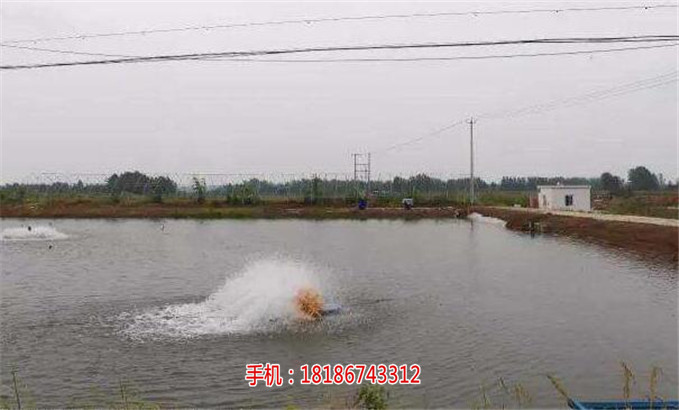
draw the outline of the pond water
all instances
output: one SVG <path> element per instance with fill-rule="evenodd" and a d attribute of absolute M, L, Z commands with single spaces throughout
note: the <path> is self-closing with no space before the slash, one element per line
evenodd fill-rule
<path fill-rule="evenodd" d="M 544 375 L 557 375 L 571 395 L 584 399 L 621 398 L 623 385 L 620 361 L 625 361 L 636 373 L 635 396 L 646 396 L 651 366 L 663 369 L 658 390 L 664 397 L 677 397 L 677 271 L 668 266 L 652 266 L 604 248 L 556 237 L 534 237 L 509 231 L 490 219 L 467 220 L 375 221 L 235 220 L 3 220 L 1 247 L 1 357 L 2 395 L 11 396 L 11 371 L 16 368 L 25 397 L 39 407 L 103 405 L 119 399 L 119 382 L 127 386 L 129 395 L 172 406 L 223 407 L 344 406 L 356 391 L 357 386 L 300 386 L 300 366 L 306 364 L 389 363 L 421 365 L 421 385 L 387 386 L 391 407 L 468 407 L 480 402 L 484 389 L 495 405 L 511 403 L 496 386 L 500 377 L 510 387 L 519 382 L 532 397 L 532 406 L 546 407 L 564 404 Z M 319 322 L 301 321 L 292 306 L 295 293 L 304 288 L 318 289 L 325 301 L 341 305 L 342 311 Z M 245 378 L 246 363 L 280 363 L 287 382 L 287 369 L 295 369 L 295 385 L 248 387 Z"/>

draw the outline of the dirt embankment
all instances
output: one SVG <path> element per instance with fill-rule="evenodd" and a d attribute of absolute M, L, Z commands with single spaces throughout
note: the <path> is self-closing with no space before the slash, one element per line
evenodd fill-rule
<path fill-rule="evenodd" d="M 137 203 L 128 205 L 106 203 L 76 202 L 70 203 L 8 205 L 0 203 L 0 217 L 43 218 L 196 218 L 215 219 L 266 218 L 270 219 L 287 218 L 318 219 L 415 219 L 464 217 L 467 213 L 462 209 L 453 207 L 417 208 L 406 210 L 399 208 L 380 208 L 374 207 L 362 210 L 352 207 L 330 206 L 305 206 L 297 204 L 272 204 L 242 207 L 210 204 L 198 204 L 191 202 L 172 204 Z M 507 221 L 507 228 L 518 231 L 563 235 L 622 249 L 659 262 L 676 264 L 679 259 L 679 228 L 675 226 L 662 226 L 643 223 L 602 220 L 580 217 L 528 212 L 520 209 L 485 207 L 475 207 L 474 211 L 486 216 L 494 217 Z"/>
<path fill-rule="evenodd" d="M 206 204 L 156 204 L 150 203 L 129 205 L 96 203 L 70 203 L 45 206 L 35 205 L 0 205 L 0 217 L 43 218 L 202 218 L 207 219 L 272 218 L 345 219 L 405 219 L 465 217 L 463 210 L 453 207 L 417 208 L 406 210 L 399 208 L 380 208 L 370 207 L 362 211 L 354 207 L 303 206 L 295 204 L 270 204 L 258 206 L 218 206 Z"/>
<path fill-rule="evenodd" d="M 507 228 L 517 231 L 554 234 L 572 237 L 632 252 L 647 259 L 659 262 L 676 264 L 679 259 L 679 229 L 675 226 L 662 226 L 643 223 L 601 220 L 579 217 L 527 212 L 523 210 L 516 210 L 487 207 L 477 207 L 473 210 L 480 214 L 505 220 Z"/>

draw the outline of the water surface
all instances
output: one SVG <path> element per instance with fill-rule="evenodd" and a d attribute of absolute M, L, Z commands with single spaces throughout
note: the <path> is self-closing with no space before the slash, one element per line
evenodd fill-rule
<path fill-rule="evenodd" d="M 660 393 L 677 398 L 677 274 L 671 267 L 651 266 L 603 248 L 554 237 L 534 237 L 508 231 L 499 224 L 479 219 L 472 221 L 457 220 L 389 221 L 329 221 L 53 220 L 3 220 L 1 250 L 2 394 L 9 394 L 11 368 L 16 367 L 35 404 L 44 408 L 101 403 L 115 397 L 116 384 L 122 380 L 147 400 L 179 406 L 341 406 L 356 389 L 352 386 L 299 386 L 299 365 L 319 363 L 416 363 L 422 366 L 421 386 L 389 386 L 391 405 L 398 407 L 469 407 L 481 399 L 480 387 L 503 379 L 509 384 L 520 382 L 533 396 L 534 407 L 563 405 L 544 374 L 557 374 L 573 396 L 590 399 L 616 398 L 623 394 L 619 361 L 624 360 L 637 372 L 636 396 L 645 395 L 649 368 L 654 365 L 664 368 Z M 299 322 L 290 303 L 297 289 L 308 287 L 319 289 L 327 300 L 344 306 L 343 313 L 316 324 Z M 275 388 L 248 388 L 244 378 L 246 363 L 272 362 L 296 370 L 297 384 Z M 29 224 L 43 236 L 23 233 Z"/>

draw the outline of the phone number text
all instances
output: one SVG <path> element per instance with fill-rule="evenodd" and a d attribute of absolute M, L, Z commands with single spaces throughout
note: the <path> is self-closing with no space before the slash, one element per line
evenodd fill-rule
<path fill-rule="evenodd" d="M 387 364 L 349 364 L 345 365 L 339 364 L 333 365 L 305 364 L 299 367 L 301 377 L 299 383 L 304 385 L 357 384 L 367 383 L 380 385 L 389 384 L 408 384 L 415 385 L 420 384 L 421 368 L 418 364 L 407 365 Z M 285 384 L 280 365 L 268 363 L 257 363 L 255 364 L 247 364 L 245 378 L 249 386 L 256 386 L 260 381 L 268 387 L 281 386 Z M 291 368 L 288 373 L 287 383 L 291 385 L 295 383 L 294 375 L 295 371 Z"/>

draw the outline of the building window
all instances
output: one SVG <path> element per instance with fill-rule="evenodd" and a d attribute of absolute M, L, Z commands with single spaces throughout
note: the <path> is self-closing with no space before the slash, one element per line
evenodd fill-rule
<path fill-rule="evenodd" d="M 565 206 L 573 206 L 573 195 L 566 195 L 565 198 Z"/>

